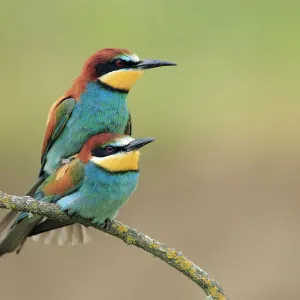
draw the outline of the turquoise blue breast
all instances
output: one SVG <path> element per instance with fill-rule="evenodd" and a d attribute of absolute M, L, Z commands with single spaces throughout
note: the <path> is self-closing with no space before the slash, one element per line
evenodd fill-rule
<path fill-rule="evenodd" d="M 118 173 L 111 173 L 99 168 L 94 163 L 89 163 L 86 167 L 86 173 L 84 181 L 78 192 L 77 192 L 58 201 L 58 205 L 63 209 L 69 209 L 71 213 L 76 213 L 85 218 L 93 218 L 94 222 L 99 223 L 103 222 L 108 218 L 114 218 L 120 208 L 124 205 L 136 188 L 138 181 L 139 173 L 135 171 Z"/>
<path fill-rule="evenodd" d="M 126 99 L 127 93 L 118 92 L 105 88 L 96 82 L 91 82 L 87 84 L 85 93 L 83 93 L 80 99 L 76 104 L 71 116 L 59 137 L 52 146 L 47 155 L 47 160 L 44 170 L 50 174 L 61 164 L 61 159 L 66 158 L 80 151 L 81 147 L 88 138 L 95 134 L 103 132 L 109 132 L 124 133 L 129 117 L 129 112 L 127 106 Z"/>

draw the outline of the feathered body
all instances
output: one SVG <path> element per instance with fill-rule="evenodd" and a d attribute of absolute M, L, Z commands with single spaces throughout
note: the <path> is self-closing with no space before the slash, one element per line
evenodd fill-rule
<path fill-rule="evenodd" d="M 135 83 L 129 78 L 122 80 L 128 83 L 128 89 L 120 89 L 121 85 L 117 83 L 122 69 L 118 68 L 114 63 L 114 59 L 125 60 L 133 60 L 138 61 L 138 57 L 127 49 L 116 49 L 110 48 L 100 50 L 93 54 L 84 64 L 81 74 L 74 82 L 71 88 L 66 92 L 64 96 L 58 99 L 51 108 L 48 117 L 47 127 L 42 150 L 42 165 L 40 175 L 44 174 L 51 175 L 61 164 L 63 159 L 79 152 L 82 146 L 89 138 L 95 134 L 103 132 L 114 132 L 122 134 L 131 134 L 130 119 L 126 98 L 130 88 Z M 109 73 L 114 72 L 113 76 L 115 80 L 113 86 L 106 84 L 105 79 L 100 79 Z M 132 71 L 128 70 L 128 74 Z"/>
<path fill-rule="evenodd" d="M 84 142 L 93 135 L 102 132 L 109 132 L 124 133 L 129 119 L 129 112 L 126 101 L 127 93 L 110 89 L 98 82 L 90 82 L 86 85 L 84 93 L 82 93 L 73 110 L 72 113 L 58 139 L 54 142 L 46 155 L 46 162 L 43 170 L 52 175 L 56 168 L 60 166 L 62 159 L 66 158 L 74 154 L 79 152 Z"/>
<path fill-rule="evenodd" d="M 85 63 L 80 75 L 74 82 L 71 88 L 53 104 L 48 115 L 47 127 L 44 139 L 42 151 L 41 166 L 38 181 L 32 187 L 27 195 L 33 196 L 36 190 L 43 182 L 47 177 L 55 172 L 57 168 L 61 166 L 65 159 L 78 153 L 88 138 L 98 133 L 110 132 L 131 135 L 131 118 L 127 107 L 126 100 L 128 92 L 142 74 L 144 70 L 164 66 L 171 66 L 176 64 L 165 61 L 157 60 L 141 60 L 133 53 L 127 49 L 107 48 L 98 51 L 89 58 Z M 0 222 L 0 235 L 4 235 L 4 241 L 0 242 L 0 249 L 3 244 L 4 253 L 13 251 L 18 245 L 12 245 L 10 237 L 5 239 L 5 233 L 11 226 L 17 216 L 17 212 L 11 212 Z M 26 229 L 23 233 L 20 225 L 18 233 L 22 238 L 30 233 L 31 228 L 21 221 Z M 31 227 L 35 228 L 33 219 L 27 222 L 31 223 Z M 10 236 L 14 238 L 16 234 L 12 233 Z"/>
<path fill-rule="evenodd" d="M 103 169 L 99 169 L 94 163 L 88 163 L 85 168 L 85 176 L 82 184 L 79 190 L 76 192 L 59 200 L 57 203 L 62 210 L 68 210 L 69 213 L 73 214 L 77 214 L 84 218 L 92 218 L 94 223 L 102 223 L 107 219 L 113 219 L 115 218 L 120 207 L 122 207 L 136 188 L 138 181 L 139 173 L 138 171 L 118 172 L 109 172 Z"/>
<path fill-rule="evenodd" d="M 93 223 L 103 224 L 108 219 L 114 219 L 122 206 L 126 203 L 137 186 L 139 175 L 139 149 L 154 140 L 153 138 L 135 139 L 129 136 L 112 133 L 103 133 L 91 137 L 83 146 L 80 152 L 59 168 L 42 183 L 35 193 L 35 199 L 47 202 L 56 203 L 61 209 L 66 211 L 70 214 L 76 214 L 84 218 L 91 219 Z M 87 230 L 84 226 L 68 222 L 64 223 L 46 219 L 37 215 L 29 217 L 27 213 L 21 213 L 16 222 L 0 244 L 0 256 L 6 253 L 21 249 L 28 236 L 39 235 L 34 239 L 38 240 L 41 236 L 40 233 L 48 232 L 44 242 L 55 241 L 62 245 L 69 243 L 84 243 L 88 241 Z M 60 231 L 54 240 L 55 231 Z"/>
<path fill-rule="evenodd" d="M 131 135 L 131 118 L 127 107 L 126 98 L 130 89 L 140 77 L 145 69 L 149 69 L 164 66 L 171 66 L 176 64 L 165 61 L 157 60 L 140 60 L 137 55 L 126 49 L 109 48 L 100 50 L 95 53 L 85 62 L 81 73 L 72 86 L 62 97 L 57 100 L 51 108 L 48 116 L 47 127 L 43 144 L 40 176 L 47 176 L 53 173 L 57 167 L 61 165 L 63 159 L 78 152 L 89 137 L 97 133 L 110 132 Z"/>

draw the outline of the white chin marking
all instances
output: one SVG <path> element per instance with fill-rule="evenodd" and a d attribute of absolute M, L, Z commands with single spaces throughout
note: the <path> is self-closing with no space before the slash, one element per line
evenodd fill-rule
<path fill-rule="evenodd" d="M 37 235 L 36 235 L 31 238 L 35 241 L 42 241 L 46 244 L 57 244 L 61 246 L 70 245 L 76 245 L 85 244 L 89 243 L 92 239 L 89 233 L 90 229 L 85 227 L 85 226 L 79 224 L 75 224 L 73 225 L 72 225 L 53 230 Z"/>

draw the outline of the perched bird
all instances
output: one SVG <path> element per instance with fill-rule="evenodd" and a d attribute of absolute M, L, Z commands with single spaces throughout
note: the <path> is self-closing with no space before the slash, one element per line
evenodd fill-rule
<path fill-rule="evenodd" d="M 37 190 L 34 197 L 38 200 L 56 203 L 63 210 L 68 211 L 69 214 L 76 214 L 82 217 L 91 219 L 93 223 L 103 224 L 108 219 L 113 219 L 117 216 L 118 211 L 127 201 L 136 188 L 138 182 L 139 172 L 139 149 L 145 145 L 155 140 L 154 138 L 148 138 L 134 139 L 130 136 L 111 133 L 96 134 L 86 142 L 79 153 L 49 176 Z M 45 242 L 50 242 L 54 237 L 56 229 L 66 225 L 67 227 L 59 229 L 60 233 L 56 236 L 56 241 L 60 244 L 81 242 L 82 243 L 86 242 L 86 228 L 80 224 L 64 223 L 52 220 L 45 220 L 41 217 L 36 215 L 28 216 L 28 213 L 20 213 L 18 219 L 0 245 L 0 255 L 14 251 L 19 251 L 28 236 L 51 230 L 46 238 Z"/>
<path fill-rule="evenodd" d="M 128 108 L 126 102 L 126 98 L 130 89 L 141 75 L 145 69 L 149 69 L 157 67 L 175 65 L 174 63 L 158 60 L 143 60 L 138 58 L 138 56 L 126 49 L 104 49 L 97 52 L 88 59 L 84 65 L 81 75 L 75 81 L 73 85 L 62 98 L 58 99 L 51 109 L 48 117 L 47 128 L 43 145 L 42 156 L 42 165 L 40 175 L 47 174 L 52 174 L 61 164 L 62 159 L 66 158 L 79 151 L 86 140 L 93 135 L 102 132 L 113 132 L 131 135 L 131 120 Z"/>
<path fill-rule="evenodd" d="M 126 49 L 110 48 L 106 48 L 98 51 L 88 58 L 83 67 L 80 75 L 74 82 L 71 88 L 60 98 L 54 103 L 49 112 L 46 131 L 42 149 L 41 167 L 38 180 L 31 188 L 26 195 L 33 196 L 36 190 L 41 183 L 60 166 L 65 159 L 80 151 L 82 146 L 88 138 L 96 134 L 104 132 L 112 132 L 131 135 L 131 119 L 126 100 L 129 91 L 136 81 L 142 74 L 144 70 L 159 67 L 176 65 L 175 63 L 159 60 L 155 60 L 139 59 L 137 55 Z M 16 217 L 17 213 L 13 211 L 7 214 L 0 223 L 0 235 L 9 227 Z"/>

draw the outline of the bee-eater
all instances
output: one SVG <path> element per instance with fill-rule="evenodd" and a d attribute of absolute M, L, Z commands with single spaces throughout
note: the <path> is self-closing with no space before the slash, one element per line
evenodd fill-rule
<path fill-rule="evenodd" d="M 47 126 L 42 149 L 41 167 L 38 180 L 31 188 L 26 195 L 33 196 L 35 191 L 45 178 L 54 172 L 61 164 L 63 160 L 79 152 L 82 146 L 88 138 L 96 134 L 104 132 L 112 132 L 131 135 L 131 117 L 127 106 L 126 99 L 129 91 L 136 81 L 143 73 L 144 70 L 158 67 L 176 65 L 175 63 L 159 60 L 140 59 L 137 55 L 127 49 L 111 48 L 107 48 L 98 51 L 88 58 L 83 67 L 80 75 L 74 82 L 71 88 L 52 105 L 48 117 Z M 10 226 L 16 216 L 16 212 L 9 212 L 0 223 L 0 233 Z"/>
<path fill-rule="evenodd" d="M 138 182 L 139 172 L 139 149 L 145 145 L 155 140 L 154 138 L 148 138 L 134 139 L 127 135 L 123 135 L 112 133 L 104 133 L 95 135 L 88 140 L 81 149 L 80 153 L 76 155 L 67 163 L 59 168 L 42 183 L 35 193 L 35 198 L 38 200 L 56 203 L 63 210 L 68 211 L 69 214 L 76 214 L 84 218 L 88 218 L 94 223 L 103 224 L 108 219 L 113 219 L 117 216 L 118 211 L 127 201 L 136 188 Z M 43 217 L 35 215 L 29 217 L 27 213 L 20 213 L 18 219 L 0 245 L 0 255 L 11 252 L 15 250 L 20 250 L 27 237 L 32 235 L 51 230 L 48 234 L 53 237 L 54 229 L 66 226 L 66 227 L 56 231 L 61 233 L 57 238 L 57 242 L 64 244 L 68 242 L 74 243 L 78 242 L 85 243 L 86 228 L 80 224 L 64 223 L 52 220 L 44 220 Z M 49 237 L 45 239 L 49 242 Z"/>
<path fill-rule="evenodd" d="M 44 173 L 51 174 L 61 165 L 61 161 L 79 151 L 86 140 L 93 135 L 102 132 L 112 132 L 131 135 L 131 120 L 128 108 L 126 102 L 126 98 L 130 89 L 136 81 L 142 74 L 144 70 L 157 67 L 175 65 L 174 63 L 158 60 L 143 60 L 138 58 L 138 56 L 126 49 L 104 49 L 97 52 L 88 59 L 84 65 L 81 75 L 75 81 L 72 87 L 65 94 L 62 98 L 58 99 L 51 109 L 48 117 L 47 128 L 43 145 L 41 175 Z"/>

